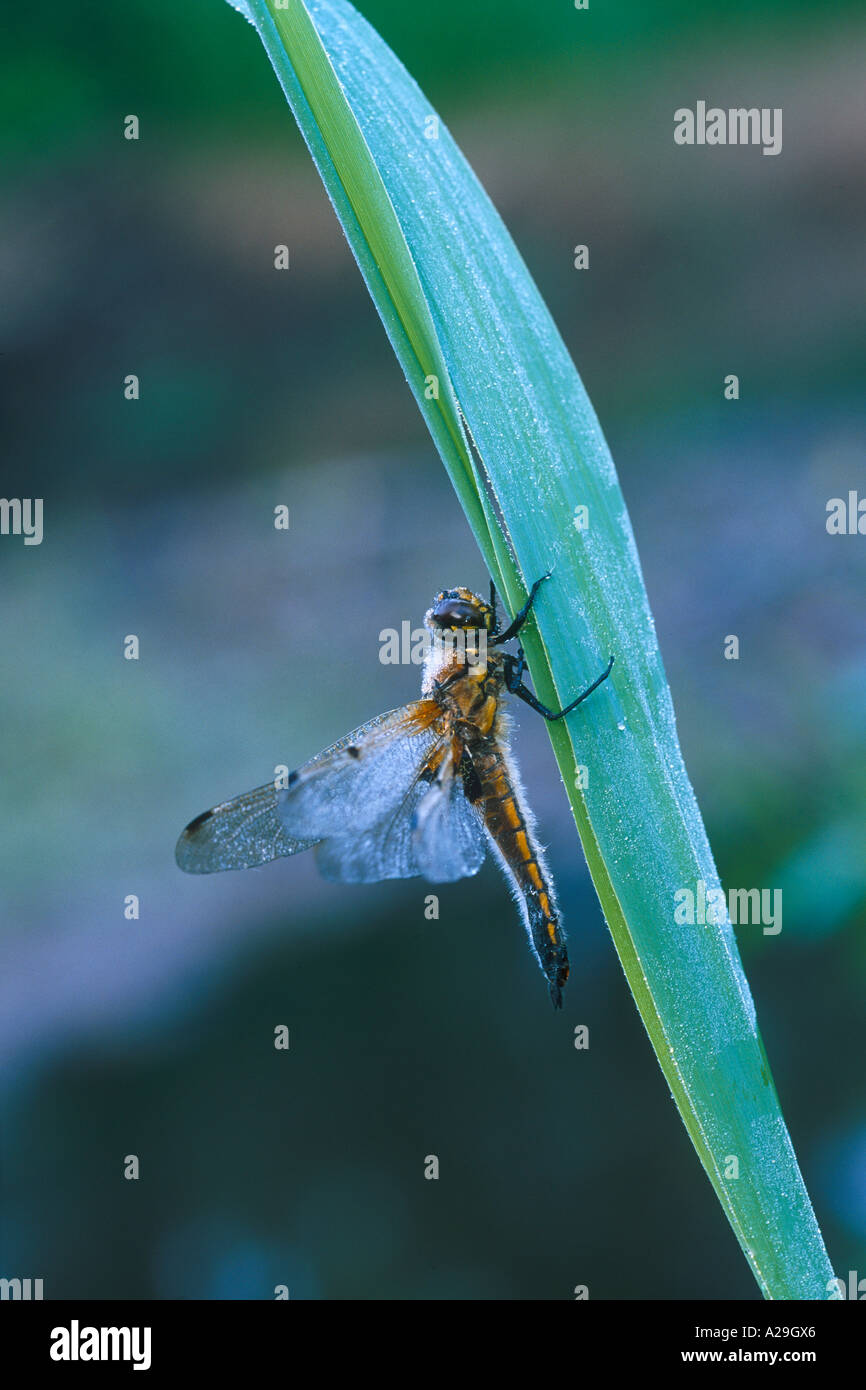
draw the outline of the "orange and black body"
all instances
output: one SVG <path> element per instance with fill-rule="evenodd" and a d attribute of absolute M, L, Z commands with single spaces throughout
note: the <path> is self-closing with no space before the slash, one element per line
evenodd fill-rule
<path fill-rule="evenodd" d="M 481 812 L 487 836 L 507 877 L 524 920 L 531 946 L 547 979 L 554 1005 L 560 1008 L 562 987 L 568 978 L 569 962 L 551 877 L 536 838 L 534 820 L 524 796 L 517 769 L 510 754 L 508 716 L 502 704 L 507 690 L 506 673 L 514 658 L 496 648 L 495 611 L 468 590 L 460 589 L 441 594 L 425 620 L 435 636 L 425 675 L 423 694 L 437 702 L 452 731 L 452 758 L 461 775 L 467 799 Z M 436 635 L 455 614 L 465 635 L 465 647 L 455 652 L 453 642 L 437 642 Z"/>

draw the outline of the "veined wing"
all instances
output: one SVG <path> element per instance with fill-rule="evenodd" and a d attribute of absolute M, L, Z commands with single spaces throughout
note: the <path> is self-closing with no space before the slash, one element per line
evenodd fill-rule
<path fill-rule="evenodd" d="M 481 816 L 468 803 L 460 777 L 454 773 L 451 735 L 436 701 L 422 700 L 392 712 L 368 731 L 364 729 L 303 767 L 279 795 L 277 811 L 284 830 L 291 838 L 319 840 L 316 856 L 321 873 L 330 880 L 345 882 L 371 882 L 424 875 L 434 881 L 450 881 L 476 872 L 484 858 L 485 840 Z"/>
<path fill-rule="evenodd" d="M 272 782 L 216 806 L 195 818 L 182 833 L 176 846 L 176 860 L 181 869 L 189 873 L 210 873 L 258 866 L 280 857 L 292 855 L 310 848 L 322 837 L 315 835 L 296 836 L 288 834 L 278 814 L 278 800 L 283 793 Z M 404 712 L 400 710 L 381 715 L 348 734 L 308 763 L 303 772 L 329 760 L 348 747 L 358 747 Z"/>
<path fill-rule="evenodd" d="M 220 804 L 196 817 L 183 831 L 177 843 L 175 854 L 179 867 L 186 872 L 202 874 L 258 866 L 282 856 L 288 856 L 312 847 L 315 842 L 296 840 L 286 835 L 276 813 L 278 793 L 273 782 Z"/>
<path fill-rule="evenodd" d="M 413 842 L 418 872 L 433 883 L 452 882 L 477 873 L 485 857 L 487 845 L 482 808 L 470 802 L 452 747 L 441 763 L 436 777 L 421 800 L 414 815 Z"/>

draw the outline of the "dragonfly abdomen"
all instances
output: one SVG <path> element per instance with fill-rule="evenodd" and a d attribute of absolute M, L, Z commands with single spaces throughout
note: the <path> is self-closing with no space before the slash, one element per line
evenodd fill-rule
<path fill-rule="evenodd" d="M 536 841 L 532 819 L 523 799 L 522 789 L 516 769 L 499 746 L 474 747 L 471 756 L 480 789 L 478 804 L 483 808 L 484 824 L 522 913 L 534 952 L 548 981 L 554 1006 L 561 1007 L 561 990 L 568 977 L 568 958 L 552 881 L 540 847 Z"/>

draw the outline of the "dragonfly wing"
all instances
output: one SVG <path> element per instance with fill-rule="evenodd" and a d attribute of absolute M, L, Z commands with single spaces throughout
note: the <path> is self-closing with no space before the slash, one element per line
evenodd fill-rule
<path fill-rule="evenodd" d="M 364 831 L 379 823 L 389 810 L 396 808 L 424 770 L 429 753 L 442 739 L 440 706 L 430 699 L 403 706 L 359 728 L 289 776 L 289 785 L 278 796 L 278 812 L 285 832 L 292 838 L 318 841 L 332 835 Z"/>
<path fill-rule="evenodd" d="M 283 792 L 270 783 L 211 808 L 191 821 L 179 838 L 176 849 L 176 862 L 187 873 L 208 873 L 253 867 L 309 849 L 322 837 L 317 834 L 292 834 L 288 832 L 279 813 L 279 803 Z M 326 766 L 349 747 L 355 747 L 375 737 L 376 731 L 388 726 L 401 711 L 392 711 L 368 722 L 316 756 L 302 771 L 304 775 L 313 768 Z"/>
<path fill-rule="evenodd" d="M 436 780 L 431 784 L 416 810 L 413 834 L 415 860 L 420 873 L 432 883 L 452 882 L 477 873 L 485 857 L 487 841 L 482 815 L 468 799 L 462 778 L 450 755 L 442 762 Z"/>
<path fill-rule="evenodd" d="M 175 858 L 185 872 L 204 873 L 251 867 L 316 846 L 317 863 L 324 877 L 341 882 L 370 882 L 423 875 L 434 882 L 448 882 L 476 873 L 485 855 L 485 839 L 481 818 L 466 798 L 461 777 L 455 773 L 448 734 L 437 702 L 423 699 L 380 716 L 352 731 L 290 776 L 288 787 L 277 791 L 271 783 L 208 810 L 189 824 L 178 842 Z"/>
<path fill-rule="evenodd" d="M 341 744 L 300 769 L 280 797 L 278 810 L 285 832 L 293 838 L 311 838 L 321 842 L 316 851 L 317 864 L 325 878 L 343 882 L 370 882 L 415 876 L 422 872 L 414 854 L 417 811 L 435 781 L 449 743 L 440 707 L 434 700 L 422 700 L 391 712 L 343 739 Z"/>
<path fill-rule="evenodd" d="M 427 789 L 423 784 L 417 783 L 405 792 L 400 804 L 386 811 L 380 822 L 363 831 L 338 833 L 321 840 L 315 851 L 317 865 L 323 877 L 333 882 L 354 883 L 371 883 L 390 879 L 415 877 L 422 872 L 415 858 L 413 832 L 415 808 Z"/>
<path fill-rule="evenodd" d="M 324 877 L 340 882 L 370 882 L 421 875 L 433 882 L 449 882 L 477 873 L 485 856 L 487 842 L 482 818 L 467 799 L 461 778 L 454 773 L 449 735 L 444 729 L 429 745 L 419 766 L 416 747 L 412 761 L 415 770 L 408 783 L 404 775 L 381 800 L 372 798 L 364 810 L 369 823 L 361 830 L 340 826 L 336 833 L 324 837 L 316 850 L 317 863 Z M 292 822 L 296 833 L 300 822 Z M 390 764 L 384 765 L 390 776 Z"/>
<path fill-rule="evenodd" d="M 277 814 L 277 790 L 272 782 L 217 806 L 195 818 L 182 833 L 176 846 L 176 861 L 184 872 L 200 874 L 259 866 L 281 856 L 288 856 L 310 848 L 315 841 L 294 839 L 286 834 Z"/>

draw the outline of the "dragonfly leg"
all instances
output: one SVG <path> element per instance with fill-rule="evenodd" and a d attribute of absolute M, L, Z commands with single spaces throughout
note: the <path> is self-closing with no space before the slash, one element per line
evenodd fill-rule
<path fill-rule="evenodd" d="M 515 695 L 548 720 L 553 721 L 563 718 L 587 698 L 609 675 L 615 658 L 611 656 L 607 666 L 600 676 L 565 707 L 558 712 L 552 711 L 542 704 L 532 692 L 522 683 L 522 675 L 525 668 L 524 654 L 521 647 L 518 656 L 506 658 L 505 671 L 506 685 L 510 693 Z"/>
<path fill-rule="evenodd" d="M 515 637 L 524 624 L 530 612 L 537 592 L 543 582 L 550 577 L 551 572 L 548 571 L 533 583 L 526 601 L 514 618 L 508 628 L 501 633 L 495 635 L 495 641 L 499 644 L 504 643 Z"/>

